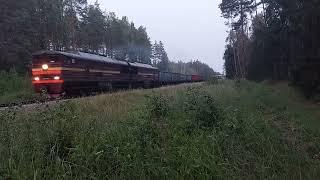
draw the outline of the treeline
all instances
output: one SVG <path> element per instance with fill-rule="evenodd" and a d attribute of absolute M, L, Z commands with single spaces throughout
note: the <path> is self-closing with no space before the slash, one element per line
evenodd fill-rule
<path fill-rule="evenodd" d="M 206 64 L 201 62 L 198 60 L 186 62 L 180 61 L 176 62 L 170 61 L 167 55 L 166 51 L 162 42 L 158 42 L 160 43 L 156 42 L 152 45 L 152 53 L 151 57 L 152 61 L 152 65 L 159 68 L 160 71 L 171 72 L 185 74 L 194 74 L 201 75 L 204 79 L 208 79 L 213 76 L 220 74 L 216 72 L 211 68 L 211 67 Z"/>
<path fill-rule="evenodd" d="M 118 18 L 115 13 L 110 13 L 102 11 L 97 0 L 95 4 L 88 4 L 86 0 L 32 0 L 14 1 L 0 0 L 0 70 L 8 71 L 13 68 L 18 72 L 22 73 L 26 72 L 31 60 L 31 54 L 36 51 L 40 50 L 79 51 L 103 55 L 120 60 L 152 64 L 163 71 L 177 71 L 171 66 L 169 59 L 162 42 L 152 44 L 144 26 L 136 27 L 134 23 L 129 21 L 127 17 Z M 199 74 L 207 74 L 200 71 L 201 66 L 206 66 L 198 61 L 197 65 L 190 65 L 185 72 L 193 72 Z"/>
<path fill-rule="evenodd" d="M 197 60 L 193 61 L 191 61 L 186 63 L 181 61 L 175 62 L 169 62 L 169 71 L 172 72 L 180 73 L 185 74 L 195 74 L 200 75 L 206 80 L 212 77 L 220 74 L 216 72 L 209 66 L 208 65 Z"/>
<path fill-rule="evenodd" d="M 252 80 L 277 79 L 288 79 L 292 78 L 294 70 L 307 63 L 313 63 L 314 65 L 319 62 L 320 52 L 320 1 L 316 0 L 305 1 L 297 0 L 222 0 L 220 7 L 223 16 L 227 19 L 230 29 L 226 49 L 224 56 L 226 74 L 228 78 L 247 78 Z"/>
<path fill-rule="evenodd" d="M 0 16 L 0 54 L 1 52 L 0 61 L 1 66 L 0 69 L 7 70 L 14 67 L 17 71 L 24 71 L 29 61 L 32 52 L 43 49 L 70 51 L 74 50 L 87 52 L 106 55 L 113 58 L 150 63 L 151 45 L 148 35 L 145 28 L 141 26 L 136 28 L 134 23 L 130 22 L 126 16 L 119 20 L 114 13 L 107 13 L 102 11 L 97 1 L 94 5 L 88 4 L 86 0 L 32 0 L 14 1 L 0 0 L 1 5 Z"/>

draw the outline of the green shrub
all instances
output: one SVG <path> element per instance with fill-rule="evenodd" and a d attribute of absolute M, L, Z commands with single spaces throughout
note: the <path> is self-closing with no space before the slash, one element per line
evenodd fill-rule
<path fill-rule="evenodd" d="M 219 106 L 212 96 L 211 96 L 207 93 L 197 88 L 188 88 L 186 94 L 185 93 L 184 111 L 195 123 L 196 126 L 202 128 L 211 128 L 215 126 L 218 122 L 223 120 L 223 117 L 220 110 Z"/>
<path fill-rule="evenodd" d="M 207 80 L 207 84 L 210 85 L 215 85 L 219 83 L 219 81 L 218 77 L 214 76 L 212 77 L 211 77 Z"/>
<path fill-rule="evenodd" d="M 3 104 L 17 104 L 30 101 L 34 101 L 38 99 L 39 97 L 35 94 L 32 86 L 31 79 L 28 75 L 22 76 L 18 74 L 13 70 L 9 71 L 11 72 L 0 71 L 0 105 Z"/>
<path fill-rule="evenodd" d="M 147 96 L 147 102 L 146 106 L 151 118 L 162 118 L 168 115 L 169 111 L 169 101 L 168 97 L 164 96 L 160 94 L 153 94 L 149 96 Z"/>

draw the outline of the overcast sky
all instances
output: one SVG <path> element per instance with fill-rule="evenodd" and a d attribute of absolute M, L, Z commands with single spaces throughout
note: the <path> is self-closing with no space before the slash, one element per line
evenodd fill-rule
<path fill-rule="evenodd" d="M 188 61 L 192 59 L 197 59 L 210 65 L 215 70 L 221 72 L 223 71 L 223 55 L 224 51 L 227 27 L 224 24 L 225 20 L 221 16 L 218 6 L 221 0 L 99 0 L 100 8 L 109 12 L 115 12 L 118 17 L 126 16 L 138 26 L 142 25 L 146 27 L 151 40 L 163 41 L 165 47 L 170 59 L 174 61 L 182 60 L 183 61 Z M 97 0 L 89 0 L 90 3 L 94 3 Z"/>

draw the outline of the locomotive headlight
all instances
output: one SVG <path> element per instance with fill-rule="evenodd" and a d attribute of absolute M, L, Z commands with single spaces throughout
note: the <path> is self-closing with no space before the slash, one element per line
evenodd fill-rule
<path fill-rule="evenodd" d="M 49 68 L 47 64 L 43 64 L 42 67 L 43 70 L 48 70 L 48 68 Z"/>
<path fill-rule="evenodd" d="M 60 80 L 60 77 L 59 76 L 55 76 L 54 79 L 55 80 Z"/>
<path fill-rule="evenodd" d="M 35 81 L 39 81 L 41 79 L 39 77 L 35 77 L 34 79 Z"/>

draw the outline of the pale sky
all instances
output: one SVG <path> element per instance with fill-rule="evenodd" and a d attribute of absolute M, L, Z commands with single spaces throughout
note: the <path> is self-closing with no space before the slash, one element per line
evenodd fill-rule
<path fill-rule="evenodd" d="M 164 44 L 170 60 L 176 61 L 181 60 L 186 62 L 192 59 L 195 60 L 197 59 L 208 64 L 216 71 L 223 72 L 223 55 L 225 46 L 226 32 L 227 28 L 224 23 L 225 21 L 221 16 L 218 6 L 222 0 L 99 0 L 99 2 L 101 9 L 110 12 L 115 12 L 118 17 L 127 16 L 129 20 L 134 22 L 137 27 L 141 25 L 145 27 L 152 41 L 162 41 Z M 88 0 L 89 3 L 93 3 L 97 0 Z"/>

